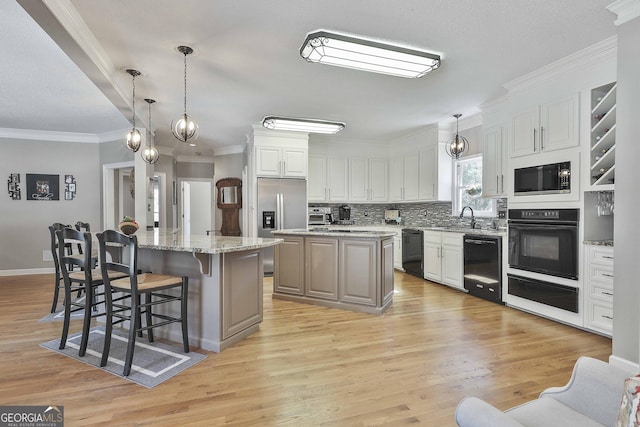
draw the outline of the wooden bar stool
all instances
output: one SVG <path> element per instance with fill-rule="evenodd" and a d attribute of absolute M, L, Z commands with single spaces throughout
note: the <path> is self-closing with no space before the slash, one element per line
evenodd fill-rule
<path fill-rule="evenodd" d="M 106 326 L 104 346 L 100 366 L 106 366 L 108 359 L 113 325 L 129 321 L 128 342 L 124 365 L 123 376 L 129 376 L 131 368 L 135 345 L 136 335 L 146 331 L 150 342 L 154 342 L 152 329 L 172 323 L 181 323 L 182 329 L 183 347 L 185 354 L 189 352 L 187 317 L 188 278 L 175 276 L 147 273 L 139 274 L 137 264 L 138 244 L 136 235 L 128 236 L 113 230 L 108 230 L 97 234 L 99 244 L 100 262 L 105 290 L 106 314 Z M 152 307 L 173 301 L 180 301 L 180 316 L 176 317 L 152 312 Z M 121 253 L 113 258 L 121 261 L 107 261 L 106 255 L 108 246 L 112 251 L 115 247 Z M 131 297 L 126 300 L 129 304 L 118 302 L 113 297 L 113 293 L 122 293 Z M 111 270 L 126 274 L 127 277 L 114 280 L 108 275 Z M 173 295 L 164 291 L 179 287 L 179 295 Z M 146 325 L 142 327 L 141 320 L 142 313 L 145 315 Z M 145 297 L 141 304 L 141 296 Z M 123 262 L 128 258 L 128 263 Z"/>
<path fill-rule="evenodd" d="M 55 232 L 58 244 L 58 254 L 64 286 L 64 322 L 59 349 L 65 348 L 69 328 L 71 313 L 84 309 L 84 317 L 79 355 L 81 358 L 85 354 L 88 340 L 88 336 L 92 318 L 104 315 L 104 312 L 99 312 L 96 307 L 104 301 L 98 301 L 98 297 L 103 296 L 105 292 L 97 293 L 98 287 L 103 284 L 102 271 L 92 268 L 95 264 L 92 248 L 92 241 L 91 234 L 87 232 L 82 232 L 69 228 L 64 228 Z M 67 254 L 65 247 L 75 244 L 82 245 L 85 249 L 82 255 Z M 72 300 L 70 295 L 76 291 L 85 293 L 84 302 L 80 299 Z M 121 278 L 127 275 L 122 273 L 110 271 L 106 273 L 112 278 Z M 78 267 L 78 271 L 70 271 L 71 266 Z"/>

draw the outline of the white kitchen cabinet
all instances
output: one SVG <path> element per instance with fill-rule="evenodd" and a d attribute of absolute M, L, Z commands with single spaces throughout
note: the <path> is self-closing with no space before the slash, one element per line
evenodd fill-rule
<path fill-rule="evenodd" d="M 452 162 L 451 158 L 447 156 L 441 144 L 435 144 L 425 149 L 419 151 L 418 156 L 419 163 L 418 172 L 418 200 L 425 201 L 451 201 L 452 187 L 451 175 L 452 171 Z"/>
<path fill-rule="evenodd" d="M 494 126 L 483 131 L 483 174 L 482 193 L 483 197 L 503 197 L 506 195 L 505 186 L 506 164 L 506 146 L 504 142 L 505 131 L 502 126 Z"/>
<path fill-rule="evenodd" d="M 419 159 L 419 154 L 417 151 L 408 153 L 402 156 L 395 157 L 391 160 L 390 175 L 390 193 L 391 201 L 417 201 L 419 194 L 419 172 L 420 168 Z"/>
<path fill-rule="evenodd" d="M 388 182 L 387 163 L 387 159 L 365 158 L 352 158 L 349 159 L 349 201 L 354 202 L 384 202 L 388 200 L 387 183 Z"/>
<path fill-rule="evenodd" d="M 343 157 L 334 157 L 322 155 L 310 154 L 308 162 L 309 166 L 308 187 L 308 200 L 311 202 L 344 202 L 348 200 L 347 186 L 348 170 L 347 158 Z"/>
<path fill-rule="evenodd" d="M 256 146 L 256 174 L 260 177 L 307 178 L 307 164 L 308 148 L 300 148 L 269 146 Z"/>
<path fill-rule="evenodd" d="M 327 199 L 327 191 L 328 187 L 327 176 L 327 157 L 322 155 L 315 155 L 309 154 L 308 159 L 308 169 L 307 192 L 308 202 L 325 202 Z"/>
<path fill-rule="evenodd" d="M 590 174 L 590 184 L 599 190 L 609 189 L 613 189 L 615 178 L 616 118 L 617 88 L 616 81 L 606 85 L 596 88 L 591 91 L 591 119 L 590 123 L 591 127 Z M 609 186 L 605 189 L 603 186 Z"/>
<path fill-rule="evenodd" d="M 512 119 L 511 157 L 527 155 L 573 147 L 579 144 L 578 120 L 579 108 L 579 96 L 576 94 L 570 97 L 544 104 L 530 107 L 514 115 Z"/>
<path fill-rule="evenodd" d="M 424 248 L 423 253 L 424 261 L 424 278 L 428 280 L 444 284 L 459 289 L 464 289 L 463 282 L 463 233 L 457 233 L 425 230 L 424 233 Z"/>
<path fill-rule="evenodd" d="M 585 285 L 586 327 L 594 331 L 610 336 L 612 335 L 613 312 L 613 296 L 614 290 L 613 283 L 614 273 L 613 268 L 614 260 L 613 247 L 590 245 L 586 245 L 585 256 L 586 275 Z"/>

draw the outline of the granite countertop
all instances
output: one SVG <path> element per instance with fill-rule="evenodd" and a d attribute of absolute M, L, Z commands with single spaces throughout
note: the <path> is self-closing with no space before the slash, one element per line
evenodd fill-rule
<path fill-rule="evenodd" d="M 506 236 L 508 230 L 504 229 L 491 229 L 487 228 L 483 229 L 478 228 L 474 229 L 462 227 L 432 226 L 431 227 L 417 226 L 413 226 L 405 224 L 400 225 L 392 224 L 373 224 L 369 225 L 341 225 L 319 226 L 310 226 L 309 229 L 322 228 L 332 230 L 351 230 L 351 233 L 362 230 L 365 231 L 383 231 L 392 233 L 397 235 L 401 234 L 402 229 L 414 229 L 426 231 L 436 231 L 453 232 L 467 234 L 502 236 Z M 335 234 L 337 232 L 332 231 L 331 234 Z"/>
<path fill-rule="evenodd" d="M 273 231 L 273 235 L 289 235 L 312 236 L 335 237 L 367 238 L 374 239 L 379 239 L 397 236 L 395 231 L 376 230 L 369 227 L 360 229 L 350 226 L 342 226 L 340 227 L 311 227 L 308 229 L 288 229 Z"/>
<path fill-rule="evenodd" d="M 282 242 L 282 239 L 272 238 L 256 238 L 224 236 L 190 235 L 185 235 L 179 230 L 175 232 L 169 229 L 158 229 L 150 231 L 137 230 L 136 234 L 140 248 L 163 250 L 216 254 L 241 251 L 264 248 L 276 245 Z"/>
<path fill-rule="evenodd" d="M 614 245 L 614 241 L 612 240 L 585 240 L 582 242 L 586 245 L 601 246 L 608 246 L 613 247 Z"/>

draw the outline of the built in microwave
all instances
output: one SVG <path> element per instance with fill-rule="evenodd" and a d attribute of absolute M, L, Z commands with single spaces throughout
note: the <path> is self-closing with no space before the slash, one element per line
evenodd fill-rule
<path fill-rule="evenodd" d="M 571 162 L 562 162 L 514 169 L 514 195 L 556 194 L 567 193 L 571 193 Z"/>

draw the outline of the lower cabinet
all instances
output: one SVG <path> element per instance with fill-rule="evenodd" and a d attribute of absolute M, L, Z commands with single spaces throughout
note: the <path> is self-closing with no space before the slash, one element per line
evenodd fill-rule
<path fill-rule="evenodd" d="M 585 299 L 586 313 L 585 326 L 589 329 L 610 336 L 612 335 L 613 313 L 613 294 L 614 290 L 613 285 L 613 262 L 614 258 L 613 251 L 613 247 L 592 245 L 587 245 L 584 252 L 586 257 L 585 264 L 586 268 Z"/>
<path fill-rule="evenodd" d="M 338 266 L 339 260 L 338 255 L 338 240 L 333 238 L 307 237 L 305 240 L 305 263 L 306 267 L 305 278 L 305 295 L 334 301 L 338 299 Z"/>
<path fill-rule="evenodd" d="M 423 253 L 424 261 L 424 278 L 428 280 L 454 287 L 458 289 L 464 289 L 463 276 L 463 233 L 447 232 L 424 230 L 424 248 Z"/>
<path fill-rule="evenodd" d="M 305 278 L 304 237 L 287 236 L 283 243 L 279 244 L 274 252 L 274 264 L 277 268 L 274 268 L 274 292 L 277 292 L 296 295 L 304 295 L 305 291 Z M 282 267 L 286 264 L 286 268 Z"/>
<path fill-rule="evenodd" d="M 337 238 L 318 236 L 296 236 L 274 233 L 277 238 L 281 238 L 285 241 L 275 247 L 274 267 L 274 298 L 282 299 L 379 314 L 388 308 L 392 302 L 394 286 L 394 245 L 393 238 L 375 239 Z"/>

